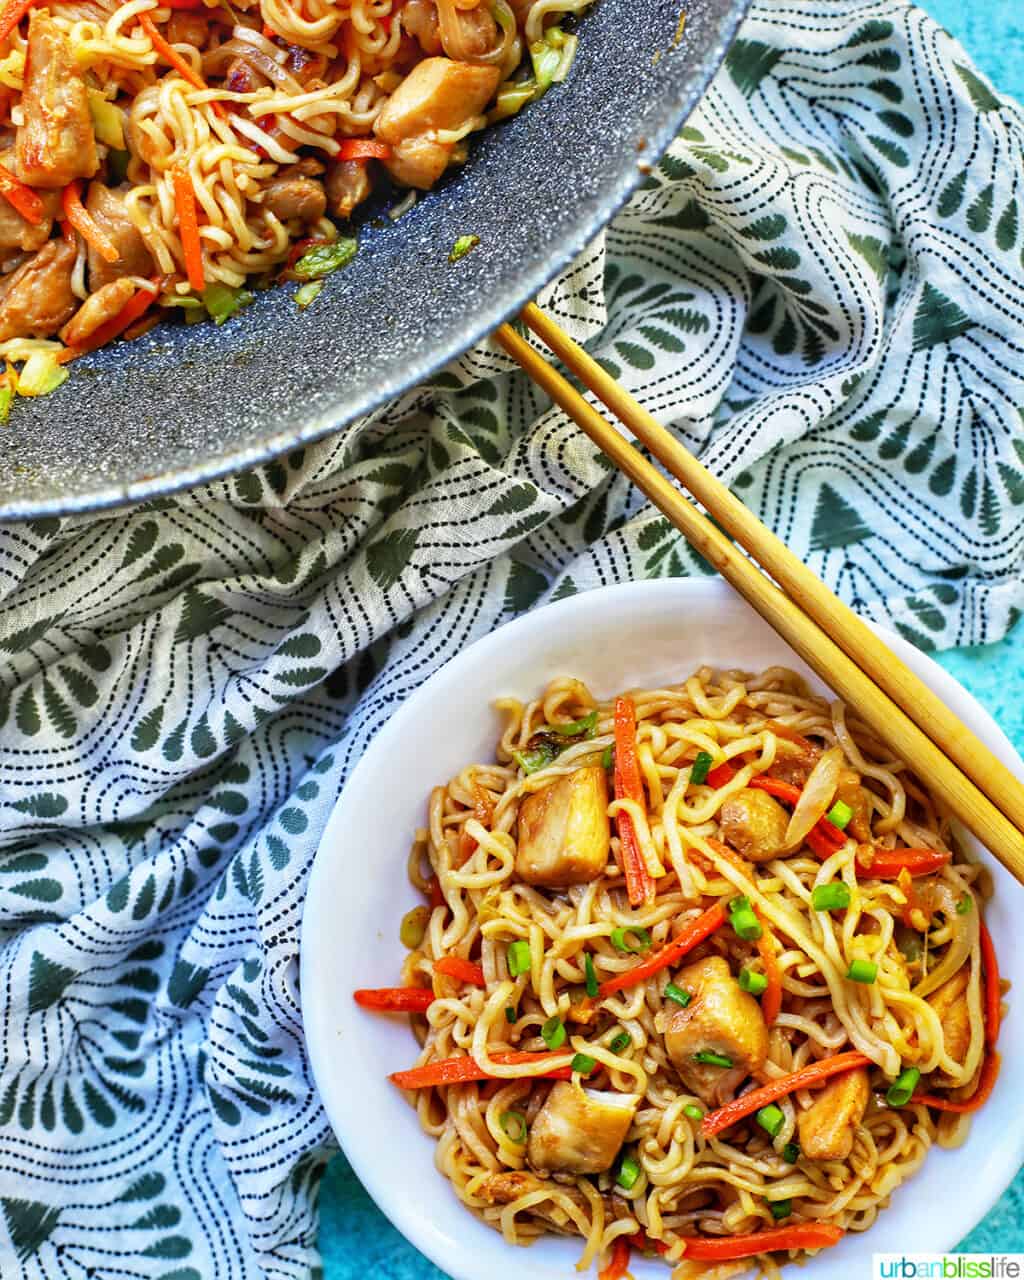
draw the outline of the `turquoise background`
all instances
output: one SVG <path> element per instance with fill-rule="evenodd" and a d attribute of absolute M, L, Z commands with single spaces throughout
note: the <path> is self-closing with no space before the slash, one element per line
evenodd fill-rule
<path fill-rule="evenodd" d="M 357 1274 L 379 1280 L 443 1280 L 443 1274 L 410 1246 L 376 1209 L 341 1154 L 330 1163 L 322 1186 L 320 1247 L 323 1255 L 324 1280 L 352 1280 Z M 930 0 L 923 6 L 964 44 L 975 62 L 1002 91 L 1024 99 L 1024 4 L 1019 0 Z M 1024 626 L 1018 625 L 1012 636 L 1000 644 L 938 654 L 938 660 L 985 705 L 1024 755 Z M 998 1204 L 959 1246 L 965 1251 L 1024 1252 L 1024 1170 Z M 528 1257 L 523 1255 L 524 1274 L 528 1274 Z"/>

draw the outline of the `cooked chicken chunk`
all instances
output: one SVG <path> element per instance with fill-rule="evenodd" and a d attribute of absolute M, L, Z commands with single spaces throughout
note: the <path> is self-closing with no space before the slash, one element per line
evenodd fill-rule
<path fill-rule="evenodd" d="M 868 794 L 861 785 L 861 775 L 854 770 L 842 769 L 835 798 L 849 806 L 853 814 L 845 830 L 848 834 L 858 841 L 870 842 L 872 838 L 870 819 L 872 812 Z"/>
<path fill-rule="evenodd" d="M 970 1017 L 966 994 L 969 981 L 969 968 L 965 965 L 926 999 L 939 1017 L 942 1028 L 946 1053 L 955 1061 L 962 1065 L 969 1049 L 971 1037 Z"/>
<path fill-rule="evenodd" d="M 79 301 L 72 291 L 71 278 L 76 256 L 75 249 L 62 240 L 50 240 L 28 261 L 0 283 L 0 342 L 16 337 L 49 338 L 74 314 Z"/>
<path fill-rule="evenodd" d="M 132 221 L 127 211 L 124 192 L 106 186 L 101 182 L 95 181 L 90 184 L 85 201 L 87 210 L 119 251 L 120 256 L 116 262 L 108 263 L 92 245 L 88 247 L 88 275 L 90 288 L 94 291 L 124 276 L 134 275 L 150 277 L 154 270 L 154 264 L 140 232 Z"/>
<path fill-rule="evenodd" d="M 44 245 L 50 236 L 54 218 L 59 217 L 60 195 L 57 191 L 43 191 L 38 193 L 42 201 L 44 212 L 42 221 L 37 225 L 28 222 L 6 199 L 0 198 L 0 259 L 12 253 L 35 251 Z M 0 153 L 0 162 L 11 172 L 20 177 L 17 167 L 13 149 Z"/>
<path fill-rule="evenodd" d="M 588 766 L 577 770 L 529 796 L 522 803 L 518 815 L 517 875 L 529 884 L 559 887 L 592 881 L 601 875 L 608 861 L 610 845 L 606 772 L 598 766 Z"/>
<path fill-rule="evenodd" d="M 438 133 L 458 130 L 472 118 L 481 114 L 496 91 L 500 78 L 500 68 L 458 62 L 442 57 L 430 57 L 417 64 L 394 92 L 377 119 L 374 129 L 378 137 L 392 147 L 392 157 L 385 163 L 394 178 L 402 184 L 428 190 L 443 173 L 450 160 L 451 145 L 438 139 Z"/>
<path fill-rule="evenodd" d="M 264 191 L 263 206 L 284 222 L 296 219 L 306 224 L 317 222 L 326 212 L 327 199 L 321 183 L 312 178 L 300 176 L 281 176 L 269 183 Z"/>
<path fill-rule="evenodd" d="M 806 1157 L 816 1160 L 846 1160 L 852 1151 L 857 1127 L 861 1123 L 870 1095 L 869 1077 L 866 1069 L 859 1068 L 835 1078 L 816 1092 L 812 1105 L 798 1115 L 797 1122 L 800 1149 Z"/>
<path fill-rule="evenodd" d="M 734 849 L 755 863 L 764 862 L 781 855 L 786 849 L 785 835 L 789 821 L 789 814 L 780 804 L 764 791 L 746 788 L 725 800 L 719 813 L 722 838 Z"/>
<path fill-rule="evenodd" d="M 423 51 L 429 55 L 436 55 L 442 52 L 437 10 L 433 0 L 407 0 L 401 11 L 401 24 L 406 33 L 418 41 Z"/>
<path fill-rule="evenodd" d="M 62 188 L 75 178 L 92 176 L 98 168 L 98 158 L 84 77 L 67 38 L 45 8 L 37 7 L 30 14 L 22 106 L 24 121 L 18 128 L 16 142 L 19 169 L 23 180 L 30 185 L 47 189 Z"/>
<path fill-rule="evenodd" d="M 805 785 L 822 752 L 821 748 L 810 743 L 804 745 L 783 739 L 779 744 L 777 756 L 771 768 L 767 771 L 768 776 L 801 788 Z"/>
<path fill-rule="evenodd" d="M 348 219 L 356 207 L 370 196 L 372 188 L 365 161 L 333 161 L 329 167 L 324 182 L 327 201 L 327 210 L 333 218 Z"/>
<path fill-rule="evenodd" d="M 533 1168 L 546 1171 L 585 1174 L 599 1173 L 611 1167 L 629 1130 L 640 1096 L 580 1088 L 567 1081 L 560 1081 L 554 1085 L 531 1127 L 526 1157 Z"/>
<path fill-rule="evenodd" d="M 129 278 L 122 278 L 105 285 L 90 295 L 60 332 L 61 341 L 70 346 L 83 346 L 100 327 L 116 317 L 135 293 L 135 286 Z"/>
<path fill-rule="evenodd" d="M 758 1073 L 765 1063 L 768 1049 L 768 1031 L 759 1005 L 753 996 L 741 990 L 723 956 L 710 956 L 688 966 L 675 974 L 675 984 L 693 995 L 690 1005 L 673 1011 L 665 1031 L 666 1050 L 683 1083 L 710 1105 L 722 1105 L 747 1076 Z M 714 1053 L 729 1059 L 731 1067 L 697 1062 L 695 1054 Z"/>
<path fill-rule="evenodd" d="M 204 12 L 181 10 L 172 12 L 165 30 L 166 39 L 171 45 L 181 43 L 190 44 L 202 49 L 206 44 L 209 34 L 209 21 Z"/>

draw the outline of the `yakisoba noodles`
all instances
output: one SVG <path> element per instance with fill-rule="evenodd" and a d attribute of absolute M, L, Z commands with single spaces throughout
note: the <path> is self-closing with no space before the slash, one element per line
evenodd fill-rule
<path fill-rule="evenodd" d="M 466 159 L 469 135 L 520 110 L 567 77 L 577 48 L 572 23 L 591 0 L 162 0 L 8 0 L 0 9 L 0 326 L 0 416 L 5 416 L 13 392 L 43 395 L 63 382 L 67 360 L 115 339 L 135 337 L 163 316 L 225 321 L 251 299 L 251 288 L 285 276 L 303 282 L 295 297 L 303 308 L 314 299 L 326 275 L 350 261 L 356 241 L 339 230 L 379 186 L 394 188 L 393 213 Z M 474 244 L 469 235 L 451 249 L 455 258 Z"/>
<path fill-rule="evenodd" d="M 632 1250 L 661 1254 L 680 1280 L 712 1266 L 729 1275 L 758 1261 L 764 1270 L 870 1227 L 897 1188 L 920 1168 L 932 1144 L 955 1148 L 996 1081 L 1001 992 L 995 956 L 981 915 L 989 889 L 984 871 L 964 857 L 936 800 L 848 709 L 810 693 L 800 676 L 777 666 L 757 675 L 703 668 L 683 683 L 600 702 L 577 679 L 556 679 L 535 702 L 498 701 L 508 720 L 492 762 L 471 764 L 429 797 L 428 822 L 412 849 L 409 875 L 430 903 L 410 911 L 400 929 L 409 952 L 398 988 L 355 993 L 367 1008 L 409 1011 L 420 1052 L 415 1065 L 394 1075 L 437 1145 L 436 1163 L 467 1207 L 516 1245 L 550 1232 L 582 1238 L 581 1268 L 597 1262 L 608 1280 L 624 1274 Z"/>

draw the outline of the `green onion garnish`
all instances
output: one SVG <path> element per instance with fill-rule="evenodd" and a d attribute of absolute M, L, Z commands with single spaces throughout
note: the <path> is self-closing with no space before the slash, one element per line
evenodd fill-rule
<path fill-rule="evenodd" d="M 695 758 L 691 769 L 689 781 L 693 784 L 704 784 L 708 774 L 713 764 L 713 758 L 707 751 L 700 751 Z"/>
<path fill-rule="evenodd" d="M 465 257 L 480 244 L 480 236 L 473 234 L 458 236 L 449 254 L 448 261 L 453 264 Z"/>
<path fill-rule="evenodd" d="M 837 800 L 826 815 L 827 820 L 832 824 L 841 830 L 844 830 L 853 817 L 853 811 L 851 807 L 841 800 Z"/>
<path fill-rule="evenodd" d="M 737 936 L 746 941 L 756 941 L 763 935 L 763 928 L 752 908 L 748 907 L 734 911 L 730 915 L 730 922 Z"/>
<path fill-rule="evenodd" d="M 583 1075 L 587 1075 L 595 1069 L 596 1061 L 592 1056 L 582 1053 L 576 1053 L 569 1066 L 573 1072 L 577 1072 Z"/>
<path fill-rule="evenodd" d="M 877 964 L 863 959 L 854 959 L 850 965 L 846 977 L 850 980 L 865 984 L 873 984 L 877 976 Z"/>
<path fill-rule="evenodd" d="M 612 1053 L 618 1054 L 631 1045 L 632 1042 L 629 1033 L 625 1031 L 620 1031 L 612 1040 L 609 1045 L 609 1048 Z"/>
<path fill-rule="evenodd" d="M 510 1140 L 517 1144 L 525 1143 L 527 1135 L 527 1123 L 525 1115 L 517 1110 L 510 1110 L 503 1113 L 498 1120 L 503 1131 Z"/>
<path fill-rule="evenodd" d="M 564 1044 L 567 1038 L 564 1024 L 558 1015 L 554 1015 L 544 1023 L 541 1029 L 541 1036 L 550 1050 L 556 1050 Z"/>
<path fill-rule="evenodd" d="M 584 956 L 585 987 L 588 997 L 595 998 L 598 994 L 599 986 L 592 958 L 588 951 Z"/>
<path fill-rule="evenodd" d="M 640 1177 L 641 1171 L 639 1163 L 631 1156 L 625 1156 L 621 1162 L 616 1178 L 617 1184 L 626 1190 L 631 1190 Z"/>
<path fill-rule="evenodd" d="M 739 895 L 729 901 L 727 908 L 730 913 L 752 909 L 749 898 L 744 895 Z"/>
<path fill-rule="evenodd" d="M 510 1005 L 505 1007 L 505 1015 L 506 1021 L 510 1024 L 514 1024 L 517 1019 L 517 1015 L 515 1007 Z"/>
<path fill-rule="evenodd" d="M 544 768 L 555 759 L 556 753 L 553 747 L 546 743 L 539 747 L 522 751 L 513 751 L 512 756 L 528 776 Z"/>
<path fill-rule="evenodd" d="M 610 939 L 614 947 L 621 952 L 635 954 L 649 949 L 651 945 L 651 936 L 644 927 L 617 927 L 611 932 Z"/>
<path fill-rule="evenodd" d="M 596 709 L 576 721 L 565 723 L 553 723 L 547 726 L 552 731 L 562 736 L 569 737 L 592 737 L 598 721 L 598 713 Z"/>
<path fill-rule="evenodd" d="M 511 943 L 508 948 L 507 957 L 508 969 L 511 977 L 517 977 L 530 971 L 532 964 L 532 959 L 530 945 L 526 940 L 520 939 Z"/>
<path fill-rule="evenodd" d="M 851 901 L 851 893 L 849 888 L 843 881 L 817 885 L 812 891 L 811 904 L 815 911 L 827 911 L 848 908 Z"/>
<path fill-rule="evenodd" d="M 725 1068 L 733 1067 L 733 1062 L 731 1058 L 726 1055 L 711 1051 L 699 1051 L 693 1055 L 693 1059 L 696 1063 Z"/>
<path fill-rule="evenodd" d="M 301 311 L 305 309 L 317 298 L 324 287 L 324 282 L 321 278 L 303 284 L 295 293 L 294 300 Z"/>
<path fill-rule="evenodd" d="M 973 906 L 973 898 L 971 894 L 966 892 L 958 901 L 956 905 L 956 910 L 958 914 L 963 915 L 969 914 Z"/>
<path fill-rule="evenodd" d="M 741 989 L 755 996 L 763 994 L 769 984 L 766 976 L 754 970 L 743 968 L 740 973 L 738 981 Z"/>
<path fill-rule="evenodd" d="M 345 266 L 352 261 L 358 251 L 358 244 L 355 239 L 342 237 L 329 244 L 317 245 L 309 249 L 295 264 L 291 271 L 297 278 L 303 280 L 312 280 L 319 279 Z"/>
<path fill-rule="evenodd" d="M 794 1142 L 790 1142 L 784 1145 L 781 1155 L 786 1162 L 792 1164 L 796 1162 L 800 1155 L 799 1145 Z"/>
<path fill-rule="evenodd" d="M 912 1067 L 903 1069 L 897 1078 L 887 1091 L 886 1100 L 892 1107 L 902 1107 L 910 1101 L 921 1077 L 921 1073 L 919 1069 Z"/>
<path fill-rule="evenodd" d="M 613 747 L 610 743 L 603 751 L 601 759 L 601 764 L 604 769 L 608 770 L 612 768 L 614 759 L 614 754 Z"/>
<path fill-rule="evenodd" d="M 689 1118 L 697 1122 L 701 1121 L 705 1115 L 702 1109 L 694 1104 L 686 1104 L 683 1109 L 683 1113 Z"/>
<path fill-rule="evenodd" d="M 674 1002 L 685 1008 L 692 1002 L 692 994 L 682 989 L 673 983 L 668 983 L 663 994 L 665 998 Z"/>
<path fill-rule="evenodd" d="M 792 1214 L 793 1208 L 793 1203 L 791 1199 L 785 1199 L 770 1203 L 770 1209 L 773 1219 L 780 1220 L 787 1218 Z"/>
<path fill-rule="evenodd" d="M 779 1133 L 785 1122 L 785 1117 L 783 1111 L 773 1103 L 758 1110 L 756 1114 L 757 1123 L 773 1138 Z"/>

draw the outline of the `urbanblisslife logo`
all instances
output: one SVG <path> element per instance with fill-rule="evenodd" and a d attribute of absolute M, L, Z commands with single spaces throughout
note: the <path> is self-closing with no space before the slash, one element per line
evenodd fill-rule
<path fill-rule="evenodd" d="M 1024 1280 L 1024 1254 L 939 1254 L 916 1253 L 912 1254 L 874 1254 L 874 1280 Z"/>

